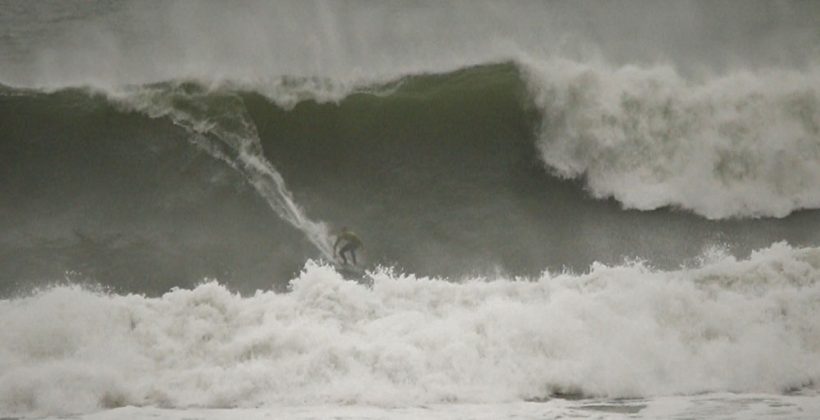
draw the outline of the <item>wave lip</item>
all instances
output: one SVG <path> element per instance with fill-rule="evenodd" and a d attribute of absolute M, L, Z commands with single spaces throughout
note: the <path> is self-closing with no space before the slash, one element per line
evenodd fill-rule
<path fill-rule="evenodd" d="M 153 405 L 168 407 L 254 407 L 284 404 L 357 403 L 396 406 L 434 402 L 505 402 L 569 394 L 615 397 L 657 396 L 709 392 L 787 392 L 820 381 L 820 330 L 815 322 L 820 291 L 820 248 L 792 248 L 781 243 L 755 253 L 746 261 L 721 256 L 698 268 L 658 272 L 638 263 L 619 266 L 593 265 L 587 274 L 544 274 L 538 281 L 476 280 L 455 283 L 382 271 L 372 273 L 372 289 L 344 279 L 330 267 L 311 262 L 291 284 L 291 293 L 260 292 L 245 298 L 212 281 L 190 290 L 176 289 L 158 298 L 98 294 L 75 287 L 58 287 L 23 298 L 0 301 L 0 314 L 7 322 L 0 341 L 0 412 L 6 414 L 87 412 L 100 406 Z"/>
<path fill-rule="evenodd" d="M 688 81 L 670 67 L 627 67 L 614 68 L 559 60 L 531 64 L 525 67 L 536 104 L 543 111 L 541 138 L 538 144 L 542 157 L 551 170 L 565 178 L 584 178 L 591 193 L 598 198 L 613 197 L 625 207 L 646 210 L 667 206 L 681 207 L 711 219 L 754 217 L 784 217 L 796 210 L 820 207 L 820 91 L 820 73 L 815 66 L 804 72 L 781 70 L 733 73 L 699 82 Z"/>

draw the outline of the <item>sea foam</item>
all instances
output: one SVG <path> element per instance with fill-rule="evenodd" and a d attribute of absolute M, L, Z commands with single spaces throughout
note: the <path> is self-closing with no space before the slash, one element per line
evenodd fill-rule
<path fill-rule="evenodd" d="M 565 394 L 610 397 L 655 396 L 709 392 L 783 392 L 812 385 L 820 379 L 820 328 L 817 324 L 820 296 L 820 248 L 793 248 L 780 243 L 754 253 L 747 261 L 722 256 L 695 268 L 661 272 L 636 262 L 613 267 L 595 263 L 585 274 L 544 274 L 536 280 L 472 279 L 457 282 L 379 271 L 368 274 L 372 286 L 346 280 L 329 266 L 310 261 L 285 294 L 261 291 L 252 296 L 239 296 L 213 280 L 191 290 L 175 289 L 158 298 L 98 293 L 75 286 L 56 287 L 27 296 L 0 301 L 0 315 L 5 321 L 0 333 L 0 411 L 3 415 L 76 413 L 124 405 L 175 407 L 263 407 L 275 404 L 372 404 L 392 407 L 435 402 L 509 402 Z"/>
<path fill-rule="evenodd" d="M 666 66 L 612 66 L 563 60 L 546 60 L 524 66 L 536 106 L 542 111 L 541 136 L 537 146 L 545 163 L 554 173 L 567 178 L 583 178 L 594 197 L 614 197 L 626 208 L 648 210 L 666 206 L 684 208 L 711 219 L 739 217 L 784 217 L 797 209 L 820 207 L 820 93 L 820 72 L 816 66 L 803 70 L 738 71 L 697 80 L 683 77 L 674 68 Z"/>

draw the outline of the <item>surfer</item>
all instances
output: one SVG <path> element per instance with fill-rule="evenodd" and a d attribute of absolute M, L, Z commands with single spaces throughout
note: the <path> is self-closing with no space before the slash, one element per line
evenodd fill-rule
<path fill-rule="evenodd" d="M 356 256 L 355 251 L 364 245 L 357 235 L 346 227 L 343 227 L 334 245 L 334 254 L 341 243 L 344 243 L 338 253 L 341 257 L 345 265 L 348 263 L 346 254 L 350 254 L 353 264 L 356 265 Z"/>

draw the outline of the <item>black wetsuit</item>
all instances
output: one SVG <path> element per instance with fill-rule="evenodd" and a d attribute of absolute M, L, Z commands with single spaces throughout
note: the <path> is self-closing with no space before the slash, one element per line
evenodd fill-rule
<path fill-rule="evenodd" d="M 353 232 L 345 231 L 339 235 L 335 244 L 334 245 L 334 251 L 342 241 L 346 242 L 339 251 L 339 253 L 345 265 L 348 263 L 346 254 L 350 254 L 353 264 L 357 264 L 355 250 L 362 246 L 362 241 Z"/>

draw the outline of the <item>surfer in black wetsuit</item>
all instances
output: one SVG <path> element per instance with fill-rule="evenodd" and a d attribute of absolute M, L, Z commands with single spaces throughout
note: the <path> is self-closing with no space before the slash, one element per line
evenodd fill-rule
<path fill-rule="evenodd" d="M 342 258 L 344 265 L 348 264 L 346 254 L 350 254 L 353 264 L 356 265 L 356 257 L 355 250 L 362 247 L 363 243 L 356 234 L 351 231 L 346 227 L 343 227 L 334 245 L 334 254 L 341 243 L 343 243 L 343 245 L 337 254 Z"/>

